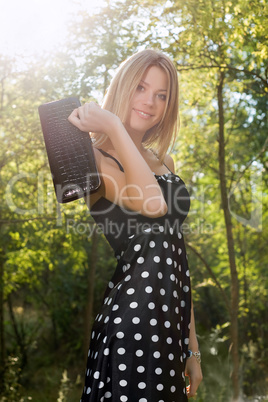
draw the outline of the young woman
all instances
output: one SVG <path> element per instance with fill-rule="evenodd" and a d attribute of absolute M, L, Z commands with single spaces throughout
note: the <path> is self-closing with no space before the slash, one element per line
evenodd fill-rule
<path fill-rule="evenodd" d="M 115 253 L 118 265 L 105 293 L 102 308 L 93 325 L 83 393 L 81 401 L 146 402 L 184 402 L 195 394 L 202 377 L 191 296 L 189 272 L 183 237 L 180 228 L 189 210 L 190 202 L 188 193 L 183 181 L 174 172 L 174 162 L 166 152 L 175 139 L 178 122 L 178 89 L 177 72 L 169 58 L 159 51 L 149 49 L 137 53 L 122 64 L 113 79 L 106 95 L 102 108 L 94 103 L 85 104 L 70 115 L 69 120 L 81 130 L 91 132 L 95 139 L 94 146 L 95 157 L 102 183 L 98 191 L 90 196 L 87 202 L 93 217 L 103 230 Z M 189 376 L 190 386 L 185 386 L 185 375 Z"/>

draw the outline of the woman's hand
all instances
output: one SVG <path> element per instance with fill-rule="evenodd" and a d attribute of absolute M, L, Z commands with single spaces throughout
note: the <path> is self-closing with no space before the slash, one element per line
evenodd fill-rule
<path fill-rule="evenodd" d="M 194 397 L 203 377 L 202 374 L 201 366 L 200 364 L 194 356 L 193 356 L 189 358 L 188 358 L 186 362 L 185 375 L 189 377 L 189 386 L 187 386 L 187 397 L 189 398 Z"/>
<path fill-rule="evenodd" d="M 101 108 L 100 106 L 93 102 L 89 102 L 74 110 L 70 115 L 68 119 L 70 122 L 84 132 L 89 132 L 100 133 L 108 135 L 112 132 L 111 128 L 120 121 L 118 117 L 112 113 L 108 111 Z"/>

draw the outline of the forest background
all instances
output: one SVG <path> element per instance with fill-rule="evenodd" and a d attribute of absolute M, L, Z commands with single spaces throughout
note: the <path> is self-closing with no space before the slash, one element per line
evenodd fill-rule
<path fill-rule="evenodd" d="M 38 105 L 69 96 L 78 96 L 82 103 L 92 100 L 101 101 L 110 80 L 121 61 L 138 50 L 150 47 L 160 49 L 170 56 L 178 70 L 180 85 L 180 134 L 171 152 L 177 171 L 187 184 L 191 195 L 191 210 L 184 229 L 191 273 L 204 378 L 195 400 L 199 402 L 268 401 L 268 380 L 267 219 L 267 176 L 268 30 L 267 26 L 268 4 L 265 0 L 177 0 L 171 1 L 153 0 L 124 0 L 105 3 L 93 13 L 79 7 L 68 26 L 68 39 L 54 50 L 39 52 L 38 57 L 12 56 L 0 53 L 0 192 L 1 196 L 0 223 L 0 401 L 14 402 L 31 400 L 36 402 L 59 401 L 78 401 L 81 393 L 91 324 L 100 305 L 105 287 L 115 267 L 112 251 L 95 226 L 82 199 L 63 206 L 56 202 L 38 115 Z"/>

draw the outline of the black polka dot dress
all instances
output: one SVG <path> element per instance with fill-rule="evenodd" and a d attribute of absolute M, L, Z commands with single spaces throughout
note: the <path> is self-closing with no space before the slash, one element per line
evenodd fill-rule
<path fill-rule="evenodd" d="M 191 302 L 190 277 L 181 226 L 189 210 L 189 195 L 182 180 L 176 175 L 170 172 L 161 176 L 154 175 L 162 190 L 168 205 L 168 213 L 162 217 L 153 219 L 125 210 L 102 197 L 92 208 L 91 214 L 102 229 L 114 250 L 118 262 L 115 272 L 108 285 L 101 310 L 95 320 L 92 330 L 84 387 L 81 402 L 187 402 L 184 373 L 189 337 Z M 103 151 L 106 156 L 111 156 Z"/>

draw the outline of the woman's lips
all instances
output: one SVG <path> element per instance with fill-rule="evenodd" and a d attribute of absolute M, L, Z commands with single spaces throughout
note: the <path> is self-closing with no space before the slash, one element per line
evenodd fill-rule
<path fill-rule="evenodd" d="M 152 115 L 143 111 L 136 109 L 134 109 L 134 110 L 140 117 L 144 119 L 148 119 L 152 117 Z"/>

